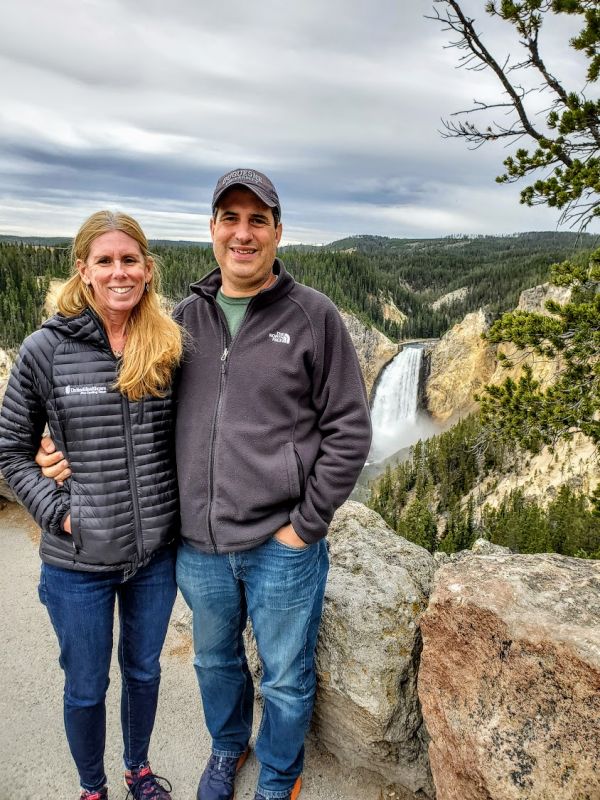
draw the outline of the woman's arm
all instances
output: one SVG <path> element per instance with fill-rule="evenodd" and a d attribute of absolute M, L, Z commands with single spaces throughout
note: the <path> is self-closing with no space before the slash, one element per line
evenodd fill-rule
<path fill-rule="evenodd" d="M 70 494 L 65 488 L 57 486 L 54 481 L 43 476 L 35 461 L 35 455 L 47 418 L 45 406 L 50 366 L 46 358 L 47 354 L 36 346 L 35 334 L 28 338 L 22 347 L 10 377 L 0 415 L 0 467 L 7 481 L 19 499 L 43 530 L 56 534 L 66 531 L 63 527 L 70 509 Z"/>

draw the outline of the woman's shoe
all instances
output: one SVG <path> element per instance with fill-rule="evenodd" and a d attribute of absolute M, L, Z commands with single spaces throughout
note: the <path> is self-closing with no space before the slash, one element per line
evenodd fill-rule
<path fill-rule="evenodd" d="M 154 774 L 148 762 L 137 768 L 125 771 L 125 784 L 128 789 L 127 798 L 133 798 L 133 800 L 172 800 L 171 795 L 172 787 L 170 783 L 166 778 Z M 167 788 L 161 782 L 166 783 Z"/>
<path fill-rule="evenodd" d="M 98 790 L 90 791 L 82 788 L 80 795 L 79 800 L 108 800 L 108 790 L 107 785 Z"/>

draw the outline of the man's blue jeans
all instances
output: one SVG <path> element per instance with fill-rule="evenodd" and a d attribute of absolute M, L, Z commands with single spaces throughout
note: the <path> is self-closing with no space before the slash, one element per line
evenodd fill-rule
<path fill-rule="evenodd" d="M 121 717 L 124 745 L 124 761 L 127 768 L 136 767 L 146 761 L 157 705 L 160 677 L 159 658 L 176 594 L 174 548 L 166 548 L 155 555 L 149 563 L 124 582 L 123 570 L 97 573 L 64 569 L 42 564 L 39 592 L 42 603 L 46 606 L 59 641 L 60 651 L 59 662 L 65 674 L 64 703 L 64 719 L 67 738 L 83 788 L 93 791 L 107 783 L 104 768 L 105 726 L 105 696 L 109 683 L 109 670 L 112 652 L 115 597 L 118 598 L 120 628 L 118 655 L 122 678 Z"/>
<path fill-rule="evenodd" d="M 180 547 L 177 562 L 177 581 L 184 598 L 193 612 L 194 662 L 200 687 L 206 723 L 213 740 L 213 753 L 235 757 L 243 753 L 251 735 L 253 704 L 253 688 L 245 657 L 242 635 L 249 614 L 263 667 L 262 692 L 264 699 L 264 710 L 256 742 L 256 755 L 261 765 L 258 788 L 266 798 L 286 798 L 303 766 L 304 738 L 310 721 L 316 687 L 314 657 L 329 561 L 325 540 L 304 548 L 291 548 L 272 538 L 258 548 L 222 555 L 202 553 L 185 544 Z"/>

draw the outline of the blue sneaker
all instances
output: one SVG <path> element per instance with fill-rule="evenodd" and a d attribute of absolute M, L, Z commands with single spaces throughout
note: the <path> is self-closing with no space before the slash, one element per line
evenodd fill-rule
<path fill-rule="evenodd" d="M 249 750 L 248 747 L 240 757 L 231 757 L 211 755 L 202 775 L 200 781 L 197 792 L 197 800 L 233 800 L 234 794 L 234 783 L 236 775 L 243 765 L 248 757 Z"/>

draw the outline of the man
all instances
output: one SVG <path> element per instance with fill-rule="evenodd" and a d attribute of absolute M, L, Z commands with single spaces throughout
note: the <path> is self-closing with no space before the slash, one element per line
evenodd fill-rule
<path fill-rule="evenodd" d="M 349 495 L 365 461 L 371 440 L 368 404 L 354 347 L 334 304 L 321 293 L 295 282 L 275 254 L 282 232 L 280 203 L 276 190 L 267 176 L 250 169 L 236 169 L 220 178 L 214 192 L 210 228 L 217 268 L 192 287 L 192 294 L 177 307 L 175 316 L 191 335 L 179 376 L 176 442 L 182 537 L 177 569 L 178 584 L 193 613 L 194 658 L 207 726 L 212 737 L 212 753 L 199 782 L 197 800 L 232 800 L 236 772 L 246 758 L 252 724 L 253 688 L 241 636 L 250 616 L 263 668 L 261 690 L 265 706 L 254 749 L 261 766 L 255 800 L 295 800 L 300 793 L 305 734 L 309 724 L 316 686 L 314 656 L 328 567 L 325 537 L 334 511 Z"/>

